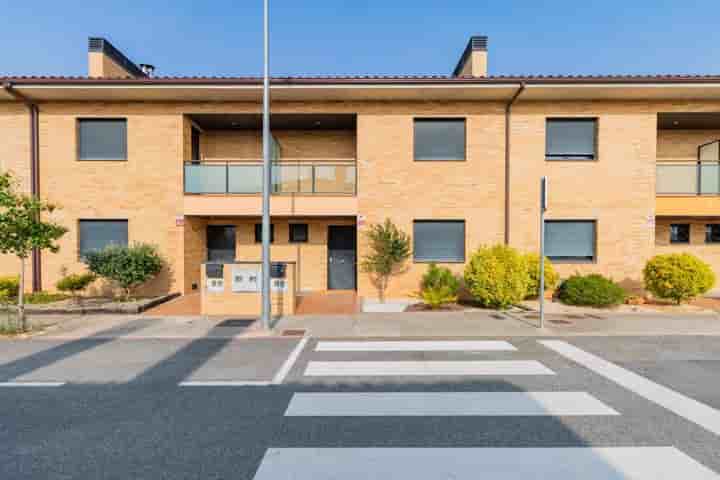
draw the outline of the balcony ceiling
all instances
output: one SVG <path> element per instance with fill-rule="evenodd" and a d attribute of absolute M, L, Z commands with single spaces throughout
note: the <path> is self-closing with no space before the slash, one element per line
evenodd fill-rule
<path fill-rule="evenodd" d="M 679 129 L 686 130 L 690 129 L 715 130 L 720 130 L 720 112 L 703 112 L 699 113 L 658 113 L 658 129 Z"/>
<path fill-rule="evenodd" d="M 271 128 L 278 130 L 286 129 L 291 130 L 303 130 L 307 129 L 322 130 L 355 130 L 356 124 L 356 115 L 352 114 L 271 114 Z M 206 130 L 227 130 L 231 129 L 248 130 L 258 130 L 262 128 L 262 116 L 258 114 L 191 114 L 190 117 L 197 125 Z"/>

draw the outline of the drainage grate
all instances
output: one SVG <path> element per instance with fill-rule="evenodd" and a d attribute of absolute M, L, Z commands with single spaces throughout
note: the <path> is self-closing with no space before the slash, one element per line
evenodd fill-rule
<path fill-rule="evenodd" d="M 254 319 L 228 319 L 218 324 L 217 327 L 239 327 L 246 328 L 252 325 L 256 320 Z"/>
<path fill-rule="evenodd" d="M 499 319 L 503 320 L 507 318 L 504 315 L 500 314 L 492 313 L 494 314 L 490 314 L 491 319 L 492 318 Z"/>
<path fill-rule="evenodd" d="M 307 330 L 303 329 L 287 329 L 282 331 L 281 335 L 284 336 L 304 336 Z"/>

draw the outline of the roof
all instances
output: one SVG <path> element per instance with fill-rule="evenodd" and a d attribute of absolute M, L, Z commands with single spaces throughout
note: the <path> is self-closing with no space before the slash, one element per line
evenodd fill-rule
<path fill-rule="evenodd" d="M 276 76 L 271 79 L 272 84 L 341 84 L 345 83 L 356 84 L 426 84 L 440 83 L 455 84 L 496 84 L 515 83 L 538 84 L 566 83 L 589 84 L 605 83 L 628 84 L 657 83 L 711 83 L 720 82 L 720 74 L 697 75 L 681 74 L 657 74 L 652 75 L 499 75 L 482 77 L 435 75 L 342 75 Z M 0 83 L 27 84 L 152 84 L 156 85 L 171 84 L 242 84 L 253 85 L 262 83 L 263 78 L 255 76 L 171 76 L 138 78 L 126 77 L 104 78 L 80 76 L 0 76 Z"/>

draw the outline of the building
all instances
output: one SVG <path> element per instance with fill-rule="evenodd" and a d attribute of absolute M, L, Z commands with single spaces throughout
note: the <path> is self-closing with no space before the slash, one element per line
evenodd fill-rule
<path fill-rule="evenodd" d="M 640 287 L 641 267 L 654 253 L 689 250 L 720 271 L 720 76 L 623 76 L 513 77 L 488 75 L 487 37 L 472 37 L 450 76 L 397 76 L 287 77 L 272 79 L 273 191 L 271 206 L 273 228 L 272 261 L 293 263 L 297 292 L 349 289 L 368 299 L 378 296 L 370 280 L 355 266 L 366 250 L 363 228 L 388 217 L 413 237 L 414 255 L 407 271 L 392 281 L 388 297 L 406 297 L 414 293 L 429 261 L 444 264 L 459 272 L 476 246 L 504 242 L 524 250 L 537 250 L 539 178 L 548 175 L 550 188 L 546 250 L 562 276 L 582 271 L 606 274 L 632 288 Z M 62 206 L 56 218 L 70 229 L 57 254 L 34 255 L 27 288 L 52 290 L 63 268 L 81 271 L 83 251 L 114 242 L 143 241 L 158 245 L 169 267 L 145 289 L 147 294 L 204 289 L 200 266 L 207 260 L 259 262 L 262 78 L 160 77 L 147 65 L 136 65 L 104 38 L 89 39 L 88 77 L 3 77 L 0 93 L 0 169 L 14 171 L 26 189 Z M 17 272 L 15 259 L 1 258 L 0 271 Z"/>

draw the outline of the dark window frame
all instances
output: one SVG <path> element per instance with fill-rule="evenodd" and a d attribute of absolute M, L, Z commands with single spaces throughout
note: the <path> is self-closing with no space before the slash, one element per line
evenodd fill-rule
<path fill-rule="evenodd" d="M 669 227 L 669 232 L 670 236 L 669 240 L 670 244 L 690 244 L 691 238 L 691 227 L 690 223 L 671 223 Z M 687 240 L 673 240 L 673 226 L 687 226 Z"/>
<path fill-rule="evenodd" d="M 205 242 L 205 260 L 208 262 L 219 263 L 223 263 L 229 261 L 235 261 L 237 257 L 237 244 L 238 238 L 237 233 L 238 227 L 233 224 L 210 224 L 206 225 L 205 234 L 206 235 Z M 211 260 L 209 254 L 210 250 L 209 241 L 209 231 L 214 228 L 229 228 L 233 229 L 234 241 L 232 249 L 227 249 L 228 251 L 232 251 L 232 259 L 220 261 L 216 260 Z"/>
<path fill-rule="evenodd" d="M 76 130 L 75 136 L 76 138 L 76 160 L 84 162 L 127 162 L 129 157 L 128 146 L 128 133 L 129 123 L 126 117 L 77 117 L 75 126 Z M 81 124 L 86 121 L 105 122 L 115 122 L 120 121 L 124 122 L 125 127 L 124 144 L 124 152 L 125 154 L 123 158 L 82 158 L 81 149 Z"/>
<path fill-rule="evenodd" d="M 468 157 L 467 132 L 467 117 L 413 117 L 413 161 L 416 162 L 466 162 Z M 416 123 L 430 123 L 434 121 L 457 122 L 463 122 L 463 159 L 457 159 L 449 158 L 447 159 L 418 159 L 417 153 L 416 132 Z"/>
<path fill-rule="evenodd" d="M 467 255 L 467 226 L 466 228 L 467 221 L 464 219 L 426 219 L 414 219 L 413 224 L 412 249 L 413 263 L 418 264 L 427 264 L 431 263 L 442 264 L 460 264 L 465 263 Z M 415 225 L 419 223 L 461 223 L 463 230 L 463 237 L 462 258 L 452 259 L 447 258 L 441 259 L 434 259 L 418 258 L 416 255 L 416 246 L 417 238 Z"/>
<path fill-rule="evenodd" d="M 598 263 L 599 252 L 598 251 L 598 227 L 599 223 L 597 219 L 590 218 L 568 219 L 545 219 L 544 229 L 548 223 L 593 223 L 593 243 L 592 241 L 593 254 L 592 258 L 582 257 L 562 257 L 546 255 L 549 260 L 556 264 L 594 264 Z M 545 243 L 547 247 L 547 237 Z"/>
<path fill-rule="evenodd" d="M 709 223 L 705 225 L 705 243 L 708 244 L 720 244 L 720 231 L 718 232 L 719 234 L 717 238 L 719 239 L 713 241 L 712 237 L 711 232 L 711 227 L 717 227 L 718 230 L 720 230 L 720 223 Z"/>
<path fill-rule="evenodd" d="M 599 117 L 587 116 L 589 117 L 545 117 L 545 160 L 556 162 L 597 162 L 599 158 Z M 559 122 L 593 122 L 593 154 L 589 155 L 585 154 L 569 155 L 553 154 L 548 152 L 549 142 L 549 133 L 548 124 L 556 121 Z"/>
<path fill-rule="evenodd" d="M 78 259 L 83 260 L 84 258 L 84 253 L 82 249 L 82 228 L 81 226 L 83 222 L 89 223 L 112 222 L 125 223 L 126 229 L 126 234 L 127 240 L 124 246 L 128 246 L 130 244 L 129 227 L 129 219 L 123 218 L 81 218 L 77 220 L 77 253 Z"/>
<path fill-rule="evenodd" d="M 262 223 L 254 223 L 254 231 L 255 243 L 262 243 Z M 275 224 L 271 222 L 270 227 L 270 243 L 274 243 L 275 239 Z"/>
<path fill-rule="evenodd" d="M 309 243 L 309 225 L 306 223 L 289 223 L 288 239 L 289 243 Z M 304 228 L 304 239 L 298 239 L 294 236 L 295 228 Z"/>

